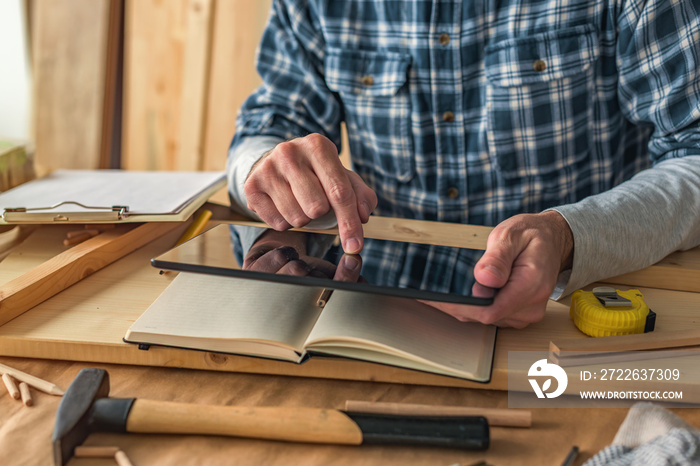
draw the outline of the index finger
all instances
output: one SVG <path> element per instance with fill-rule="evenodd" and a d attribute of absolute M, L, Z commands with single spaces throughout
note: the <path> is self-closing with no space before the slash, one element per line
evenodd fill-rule
<path fill-rule="evenodd" d="M 363 234 L 362 223 L 358 209 L 354 188 L 339 160 L 337 164 L 329 164 L 316 172 L 330 204 L 335 213 L 342 246 L 345 253 L 350 254 L 357 254 L 363 249 Z"/>

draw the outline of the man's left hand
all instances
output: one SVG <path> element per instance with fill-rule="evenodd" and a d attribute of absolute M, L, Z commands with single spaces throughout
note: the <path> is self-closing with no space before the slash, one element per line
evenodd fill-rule
<path fill-rule="evenodd" d="M 474 321 L 506 327 L 522 328 L 539 321 L 544 317 L 547 302 L 556 284 L 560 272 L 570 267 L 573 259 L 573 235 L 565 219 L 556 210 L 537 214 L 522 214 L 508 219 L 496 226 L 489 236 L 486 251 L 475 267 L 476 284 L 473 291 L 476 296 L 484 296 L 484 287 L 499 289 L 491 306 L 475 306 L 438 302 L 427 303 L 463 321 Z"/>

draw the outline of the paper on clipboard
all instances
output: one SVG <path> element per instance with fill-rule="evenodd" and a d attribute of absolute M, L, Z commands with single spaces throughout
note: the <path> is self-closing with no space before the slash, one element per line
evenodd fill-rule
<path fill-rule="evenodd" d="M 184 221 L 212 195 L 226 184 L 224 172 L 129 171 L 123 170 L 58 170 L 45 177 L 29 182 L 0 194 L 0 224 L 33 223 L 120 223 L 161 221 L 165 222 Z"/>

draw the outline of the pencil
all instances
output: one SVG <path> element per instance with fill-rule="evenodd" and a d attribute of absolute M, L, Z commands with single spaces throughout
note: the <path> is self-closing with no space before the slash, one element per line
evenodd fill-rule
<path fill-rule="evenodd" d="M 7 389 L 8 393 L 11 397 L 15 399 L 19 399 L 21 395 L 19 390 L 13 378 L 8 374 L 6 373 L 2 375 L 2 379 Z"/>
<path fill-rule="evenodd" d="M 191 239 L 201 233 L 205 227 L 212 215 L 212 211 L 204 209 L 200 214 L 187 229 L 176 243 L 175 246 L 178 246 L 183 243 Z"/>
<path fill-rule="evenodd" d="M 3 364 L 0 364 L 0 373 L 8 374 L 15 379 L 46 393 L 53 395 L 62 396 L 64 391 L 54 384 L 18 370 L 12 368 Z"/>
<path fill-rule="evenodd" d="M 562 464 L 562 466 L 572 466 L 577 456 L 578 456 L 579 450 L 578 446 L 573 446 L 569 453 Z"/>

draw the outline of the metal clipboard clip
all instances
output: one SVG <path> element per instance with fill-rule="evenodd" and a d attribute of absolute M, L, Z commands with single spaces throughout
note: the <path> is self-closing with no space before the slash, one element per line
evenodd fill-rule
<path fill-rule="evenodd" d="M 128 214 L 128 206 L 109 206 L 105 207 L 93 206 L 87 206 L 81 203 L 73 201 L 65 201 L 49 207 L 37 207 L 27 208 L 23 207 L 11 208 L 5 208 L 1 216 L 6 223 L 33 223 L 66 222 L 78 223 L 83 222 L 112 222 L 119 221 Z M 84 211 L 54 211 L 64 205 L 76 205 L 86 210 Z"/>

